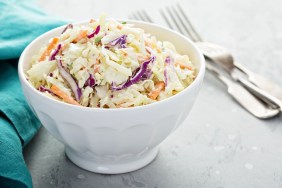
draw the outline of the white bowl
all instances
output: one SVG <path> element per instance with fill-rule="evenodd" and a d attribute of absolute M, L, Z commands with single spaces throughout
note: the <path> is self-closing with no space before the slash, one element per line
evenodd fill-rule
<path fill-rule="evenodd" d="M 189 55 L 191 61 L 195 63 L 198 71 L 197 77 L 191 85 L 181 92 L 172 97 L 159 102 L 143 106 L 123 109 L 103 109 L 82 107 L 69 104 L 55 100 L 46 96 L 37 90 L 26 80 L 25 71 L 29 69 L 32 56 L 37 53 L 40 48 L 51 38 L 59 35 L 65 26 L 56 28 L 38 37 L 25 48 L 19 60 L 18 71 L 24 94 L 31 108 L 44 126 L 53 136 L 65 145 L 65 151 L 70 160 L 80 167 L 90 171 L 101 173 L 110 174 L 123 173 L 135 170 L 143 167 L 152 161 L 158 153 L 158 145 L 184 121 L 190 111 L 198 93 L 204 76 L 205 69 L 205 65 L 203 56 L 193 43 L 187 38 L 169 29 L 153 24 L 137 21 L 128 21 L 156 36 L 160 40 L 170 40 L 175 46 L 179 53 Z"/>

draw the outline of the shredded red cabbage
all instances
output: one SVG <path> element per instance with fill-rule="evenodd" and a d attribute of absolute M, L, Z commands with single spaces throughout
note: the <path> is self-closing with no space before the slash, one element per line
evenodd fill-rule
<path fill-rule="evenodd" d="M 124 89 L 136 83 L 141 80 L 144 75 L 148 69 L 147 70 L 149 63 L 150 63 L 155 61 L 155 57 L 151 57 L 150 59 L 142 63 L 142 65 L 141 65 L 136 69 L 131 77 L 124 83 L 118 86 L 117 87 L 113 81 L 111 88 L 114 91 L 116 91 Z"/>
<path fill-rule="evenodd" d="M 170 64 L 171 62 L 171 57 L 169 56 L 167 56 L 165 60 L 166 65 L 167 64 Z"/>
<path fill-rule="evenodd" d="M 51 94 L 53 94 L 53 92 L 49 89 L 48 89 L 41 85 L 39 88 L 39 91 L 42 92 L 47 92 Z"/>
<path fill-rule="evenodd" d="M 52 54 L 49 59 L 50 61 L 55 60 L 55 57 L 59 52 L 62 46 L 62 44 L 59 44 L 57 47 L 57 48 Z"/>
<path fill-rule="evenodd" d="M 89 38 L 89 39 L 95 36 L 96 35 L 100 32 L 100 25 L 98 25 L 93 33 L 92 33 L 86 36 Z"/>
<path fill-rule="evenodd" d="M 147 68 L 146 72 L 142 75 L 141 80 L 142 81 L 150 78 L 152 74 L 152 70 L 148 68 Z"/>
<path fill-rule="evenodd" d="M 168 81 L 167 68 L 166 67 L 168 66 L 165 66 L 164 73 L 165 82 L 165 86 L 167 86 Z M 169 56 L 167 56 L 165 60 L 166 65 L 169 65 L 171 62 L 171 57 Z"/>
<path fill-rule="evenodd" d="M 86 86 L 93 87 L 94 87 L 96 82 L 95 79 L 92 74 L 89 74 L 89 77 L 86 81 L 84 85 L 86 88 Z"/>
<path fill-rule="evenodd" d="M 81 90 L 78 86 L 78 85 L 74 79 L 71 75 L 71 74 L 67 72 L 64 68 L 62 64 L 62 61 L 61 60 L 57 60 L 58 69 L 61 75 L 67 82 L 70 86 L 72 91 L 73 91 L 74 94 L 77 101 L 79 101 L 82 95 L 82 91 Z"/>
<path fill-rule="evenodd" d="M 152 70 L 151 69 L 147 67 L 147 69 L 143 75 L 142 74 L 141 81 L 142 81 L 150 78 L 152 74 Z M 155 61 L 152 61 L 152 65 L 154 62 Z M 154 60 L 155 60 L 155 59 L 154 58 Z"/>
<path fill-rule="evenodd" d="M 64 29 L 61 34 L 62 34 L 68 29 L 72 29 L 73 27 L 73 25 L 72 24 L 68 24 Z"/>
<path fill-rule="evenodd" d="M 108 43 L 108 45 L 113 46 L 117 46 L 117 45 L 121 48 L 126 48 L 126 44 L 125 46 L 126 42 L 126 37 L 128 36 L 125 35 L 123 35 L 119 37 L 112 41 Z"/>
<path fill-rule="evenodd" d="M 164 73 L 164 77 L 165 81 L 164 79 L 165 83 L 165 86 L 167 86 L 168 82 L 167 70 L 165 66 Z"/>

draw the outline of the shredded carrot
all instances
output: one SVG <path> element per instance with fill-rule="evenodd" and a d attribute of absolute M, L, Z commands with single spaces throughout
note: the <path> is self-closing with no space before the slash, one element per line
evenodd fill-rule
<path fill-rule="evenodd" d="M 155 85 L 155 89 L 153 90 L 148 94 L 150 98 L 154 100 L 159 96 L 160 92 L 164 89 L 165 85 L 165 83 L 163 82 L 159 82 Z"/>
<path fill-rule="evenodd" d="M 157 47 L 157 52 L 160 53 L 162 52 L 161 48 Z"/>
<path fill-rule="evenodd" d="M 95 65 L 101 64 L 101 57 L 99 56 L 96 60 Z"/>
<path fill-rule="evenodd" d="M 152 47 L 152 43 L 149 41 L 145 40 L 145 46 Z"/>
<path fill-rule="evenodd" d="M 87 69 L 85 68 L 87 67 L 83 66 L 79 69 L 82 70 Z"/>
<path fill-rule="evenodd" d="M 48 56 L 49 56 L 51 52 L 56 46 L 59 41 L 59 38 L 55 37 L 56 38 L 53 38 L 51 42 L 50 42 L 48 46 L 39 59 L 39 61 L 44 61 L 47 55 Z"/>
<path fill-rule="evenodd" d="M 121 30 L 122 28 L 122 26 L 121 25 L 117 25 L 117 29 Z"/>
<path fill-rule="evenodd" d="M 137 56 L 137 58 L 139 62 L 143 62 L 149 59 L 150 57 L 150 55 L 148 54 L 144 55 L 140 53 L 138 53 Z"/>
<path fill-rule="evenodd" d="M 66 45 L 62 45 L 61 50 L 63 51 L 70 45 L 68 44 L 64 44 Z"/>
<path fill-rule="evenodd" d="M 191 66 L 187 65 L 186 65 L 180 62 L 176 62 L 175 64 L 180 66 L 180 68 L 185 69 L 185 68 L 189 70 L 193 70 L 193 68 Z"/>
<path fill-rule="evenodd" d="M 77 42 L 82 39 L 86 37 L 87 35 L 87 30 L 81 30 L 79 34 L 76 38 L 75 40 L 74 38 L 74 42 Z"/>
<path fill-rule="evenodd" d="M 94 74 L 98 72 L 99 72 L 99 66 L 95 66 L 94 69 Z"/>
<path fill-rule="evenodd" d="M 92 18 L 89 22 L 89 23 L 93 23 L 97 21 L 93 19 Z"/>
<path fill-rule="evenodd" d="M 52 92 L 61 98 L 66 102 L 72 104 L 80 106 L 80 104 L 71 97 L 69 96 L 60 89 L 55 85 L 51 85 L 53 86 L 50 88 Z"/>
<path fill-rule="evenodd" d="M 126 55 L 127 57 L 128 53 L 122 49 L 120 49 L 120 51 L 125 57 Z"/>

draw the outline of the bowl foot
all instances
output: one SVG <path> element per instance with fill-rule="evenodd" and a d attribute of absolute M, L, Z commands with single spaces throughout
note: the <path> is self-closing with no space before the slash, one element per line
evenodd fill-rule
<path fill-rule="evenodd" d="M 75 151 L 69 147 L 65 146 L 65 152 L 68 158 L 75 164 L 83 169 L 97 173 L 108 174 L 114 174 L 125 173 L 133 171 L 141 168 L 145 166 L 151 162 L 156 156 L 158 153 L 158 147 L 156 147 L 152 149 L 145 152 L 138 156 L 134 156 L 126 159 L 110 161 L 111 160 L 96 160 L 90 157 L 83 155 L 82 154 Z"/>

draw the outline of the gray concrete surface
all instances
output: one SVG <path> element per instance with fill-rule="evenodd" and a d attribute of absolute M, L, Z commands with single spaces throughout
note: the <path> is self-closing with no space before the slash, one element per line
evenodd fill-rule
<path fill-rule="evenodd" d="M 26 161 L 32 175 L 34 187 L 39 188 L 55 187 L 119 188 L 128 187 L 143 188 L 214 188 L 282 188 L 282 115 L 270 120 L 260 120 L 255 118 L 243 109 L 226 93 L 223 85 L 209 73 L 206 73 L 202 90 L 190 115 L 179 129 L 161 144 L 159 155 L 151 164 L 135 172 L 117 175 L 102 175 L 89 172 L 79 168 L 66 158 L 63 145 L 56 140 L 43 128 L 27 147 L 24 152 Z M 205 0 L 182 0 L 181 3 L 204 38 L 226 46 L 235 55 L 236 59 L 253 71 L 257 72 L 271 79 L 282 86 L 282 7 L 282 1 L 276 0 L 215 0 L 211 1 Z M 123 18 L 135 10 L 143 8 L 150 12 L 155 21 L 164 24 L 157 12 L 160 6 L 170 5 L 174 2 L 162 0 L 150 1 L 115 1 L 105 0 L 101 1 L 83 0 L 78 1 L 72 0 L 50 1 L 41 0 L 37 2 L 48 12 L 68 19 L 85 20 L 91 17 L 97 17 L 103 11 L 114 17 Z"/>

